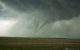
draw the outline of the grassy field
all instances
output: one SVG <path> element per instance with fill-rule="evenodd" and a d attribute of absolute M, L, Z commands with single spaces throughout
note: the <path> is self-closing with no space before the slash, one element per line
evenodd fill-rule
<path fill-rule="evenodd" d="M 67 39 L 53 38 L 26 38 L 12 37 L 0 37 L 0 50 L 80 50 L 79 47 L 80 49 L 80 39 Z"/>

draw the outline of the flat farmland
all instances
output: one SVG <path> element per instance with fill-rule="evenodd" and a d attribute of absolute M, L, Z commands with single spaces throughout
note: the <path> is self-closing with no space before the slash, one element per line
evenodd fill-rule
<path fill-rule="evenodd" d="M 21 37 L 0 37 L 0 47 L 2 50 L 5 50 L 5 47 L 6 49 L 12 48 L 12 49 L 16 49 L 16 50 L 19 49 L 20 50 L 20 49 L 23 50 L 23 49 L 26 50 L 27 48 L 28 50 L 53 50 L 54 49 L 54 50 L 65 50 L 66 48 L 69 48 L 70 49 L 70 48 L 73 48 L 77 50 L 79 50 L 80 47 L 80 39 L 64 39 L 64 38 L 21 38 Z M 18 48 L 16 49 L 16 48 Z M 4 48 L 4 49 L 3 49 Z"/>

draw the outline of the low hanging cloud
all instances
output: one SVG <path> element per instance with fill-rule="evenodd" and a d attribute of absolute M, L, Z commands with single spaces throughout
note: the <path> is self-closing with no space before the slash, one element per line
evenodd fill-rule
<path fill-rule="evenodd" d="M 60 0 L 62 1 L 56 0 L 1 0 L 0 3 L 0 19 L 6 19 L 10 20 L 14 19 L 16 22 L 7 33 L 4 33 L 8 35 L 6 36 L 11 36 L 26 37 L 46 37 L 50 38 L 48 37 L 53 38 L 80 38 L 79 36 L 80 34 L 79 28 L 80 28 L 79 24 L 80 22 L 79 23 L 80 17 L 80 8 L 79 4 L 80 6 L 80 1 L 78 0 Z"/>

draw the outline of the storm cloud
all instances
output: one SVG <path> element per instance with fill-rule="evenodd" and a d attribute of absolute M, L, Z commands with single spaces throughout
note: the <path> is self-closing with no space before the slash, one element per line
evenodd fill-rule
<path fill-rule="evenodd" d="M 52 37 L 59 38 L 80 38 L 79 36 L 80 34 L 79 28 L 80 26 L 79 27 L 80 23 L 79 25 L 80 21 L 79 23 L 80 17 L 80 1 L 78 0 L 1 0 L 0 3 L 1 1 L 0 8 L 0 18 L 6 19 L 4 18 L 10 18 L 16 20 L 17 22 L 18 23 L 14 24 L 13 29 L 12 27 L 8 33 L 10 36 L 30 37 L 36 37 L 34 36 L 39 37 L 50 37 L 54 38 Z"/>

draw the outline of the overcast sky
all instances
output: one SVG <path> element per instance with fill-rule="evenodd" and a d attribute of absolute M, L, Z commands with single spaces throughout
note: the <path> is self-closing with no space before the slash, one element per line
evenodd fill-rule
<path fill-rule="evenodd" d="M 50 38 L 80 38 L 80 0 L 0 0 L 0 36 L 18 37 L 40 37 L 45 38 L 43 37 Z"/>

